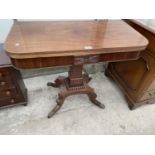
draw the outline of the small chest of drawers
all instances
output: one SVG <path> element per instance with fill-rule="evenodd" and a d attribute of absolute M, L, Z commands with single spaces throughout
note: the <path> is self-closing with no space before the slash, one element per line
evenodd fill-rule
<path fill-rule="evenodd" d="M 10 63 L 10 61 L 6 54 L 2 51 L 0 53 L 0 108 L 22 104 L 25 105 L 27 104 L 27 89 L 26 89 L 21 75 L 19 71 L 13 67 Z"/>

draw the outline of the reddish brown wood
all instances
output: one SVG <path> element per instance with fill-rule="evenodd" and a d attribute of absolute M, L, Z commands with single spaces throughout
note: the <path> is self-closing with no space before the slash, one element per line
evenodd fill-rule
<path fill-rule="evenodd" d="M 155 26 L 154 29 L 147 26 L 147 24 L 142 23 L 137 20 L 125 20 L 126 22 L 143 35 L 149 40 L 149 45 L 148 43 L 147 49 L 142 52 L 139 59 L 134 61 L 117 62 L 109 63 L 106 73 L 119 85 L 125 95 L 128 102 L 128 105 L 130 109 L 134 109 L 142 105 L 150 104 L 155 102 L 155 51 Z"/>
<path fill-rule="evenodd" d="M 96 100 L 97 95 L 95 93 L 87 84 L 90 80 L 89 76 L 85 74 L 82 74 L 82 66 L 85 64 L 95 63 L 105 61 L 115 61 L 130 60 L 137 59 L 141 51 L 145 49 L 148 43 L 148 41 L 140 34 L 123 21 L 121 20 L 99 20 L 95 21 L 75 21 L 41 22 L 16 22 L 12 28 L 7 39 L 5 43 L 5 49 L 7 53 L 11 58 L 12 62 L 16 67 L 25 69 L 28 68 L 38 68 L 56 66 L 62 66 L 67 65 L 71 66 L 68 77 L 60 77 L 53 83 L 49 82 L 47 86 L 60 87 L 61 85 L 59 96 L 57 100 L 57 104 L 53 110 L 49 113 L 48 117 L 52 117 L 60 108 L 64 102 L 65 98 L 70 95 L 77 94 L 87 94 L 90 100 L 93 103 L 102 108 L 104 108 L 103 104 Z"/>
<path fill-rule="evenodd" d="M 82 73 L 83 65 L 73 65 L 70 67 L 69 76 L 69 86 L 71 87 L 78 86 L 82 86 L 83 84 L 83 77 Z"/>
<path fill-rule="evenodd" d="M 61 57 L 48 57 L 36 58 L 18 59 L 11 58 L 12 63 L 16 68 L 27 69 L 40 68 L 49 67 L 54 66 L 52 67 L 59 66 L 67 66 L 74 65 L 76 63 L 81 64 L 81 60 L 80 59 L 78 63 L 77 56 L 75 59 L 74 56 L 63 56 Z M 133 52 L 122 52 L 116 53 L 102 54 L 98 55 L 98 60 L 96 61 L 89 61 L 91 62 L 85 60 L 88 56 L 81 58 L 82 59 L 82 63 L 88 64 L 98 62 L 108 61 L 109 62 L 117 61 L 132 60 L 138 59 L 140 54 L 140 51 L 135 51 Z"/>
<path fill-rule="evenodd" d="M 26 105 L 27 103 L 27 89 L 26 89 L 22 78 L 20 72 L 13 67 L 10 63 L 10 59 L 6 55 L 4 52 L 5 51 L 0 51 L 0 108 L 4 108 L 17 105 Z"/>
<path fill-rule="evenodd" d="M 50 83 L 50 82 L 46 85 L 56 87 L 60 87 L 60 91 L 58 95 L 58 99 L 56 100 L 57 104 L 56 105 L 48 115 L 48 118 L 50 118 L 60 109 L 64 102 L 65 98 L 71 95 L 80 94 L 84 94 L 88 95 L 90 101 L 94 104 L 103 109 L 105 108 L 104 104 L 100 103 L 96 98 L 97 98 L 97 96 L 93 89 L 90 87 L 89 87 L 87 83 L 89 82 L 89 77 L 84 78 L 82 74 L 82 65 L 74 66 L 75 65 L 71 66 L 69 73 L 69 77 L 58 77 L 55 81 L 55 83 Z"/>
<path fill-rule="evenodd" d="M 11 58 L 19 59 L 30 58 L 48 57 L 69 56 L 79 56 L 101 54 L 107 54 L 119 52 L 127 52 L 140 51 L 144 49 L 149 42 L 139 33 L 133 29 L 127 24 L 121 20 L 99 20 L 95 21 L 91 21 L 51 21 L 37 22 L 39 21 L 33 22 L 15 22 L 8 36 L 4 46 L 6 51 Z"/>

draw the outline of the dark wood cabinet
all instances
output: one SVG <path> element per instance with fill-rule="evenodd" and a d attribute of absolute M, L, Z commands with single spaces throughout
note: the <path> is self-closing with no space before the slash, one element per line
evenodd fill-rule
<path fill-rule="evenodd" d="M 107 68 L 106 70 L 106 74 L 114 80 L 120 87 L 125 95 L 127 99 L 128 103 L 130 109 L 133 109 L 141 105 L 146 104 L 155 103 L 155 31 L 135 20 L 124 20 L 131 26 L 142 34 L 149 40 L 149 44 L 146 50 L 142 52 L 140 58 L 137 60 L 121 62 L 115 62 L 109 63 Z"/>
<path fill-rule="evenodd" d="M 5 107 L 17 105 L 21 104 L 26 105 L 27 103 L 27 91 L 24 84 L 22 77 L 19 71 L 14 68 L 10 63 L 10 61 L 6 54 L 3 51 L 1 47 L 0 52 L 0 108 Z"/>

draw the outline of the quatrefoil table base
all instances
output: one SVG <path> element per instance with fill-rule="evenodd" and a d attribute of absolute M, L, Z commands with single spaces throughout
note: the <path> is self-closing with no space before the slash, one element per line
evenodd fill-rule
<path fill-rule="evenodd" d="M 69 76 L 68 77 L 60 76 L 56 79 L 54 83 L 50 82 L 47 83 L 48 86 L 51 86 L 56 88 L 60 88 L 60 91 L 58 95 L 58 99 L 56 100 L 57 104 L 56 105 L 48 115 L 48 118 L 51 118 L 62 106 L 64 102 L 65 98 L 71 95 L 80 94 L 84 94 L 88 95 L 90 101 L 94 104 L 98 106 L 103 109 L 105 108 L 104 104 L 100 103 L 96 98 L 97 98 L 97 96 L 93 89 L 88 85 L 88 82 L 92 79 L 86 74 L 82 74 L 82 65 L 73 66 L 75 65 L 73 65 L 70 70 L 69 72 Z"/>

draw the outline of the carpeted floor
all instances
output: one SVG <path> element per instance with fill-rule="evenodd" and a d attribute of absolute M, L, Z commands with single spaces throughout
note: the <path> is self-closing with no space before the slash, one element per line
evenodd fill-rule
<path fill-rule="evenodd" d="M 24 81 L 28 90 L 29 102 L 28 106 L 21 106 L 0 110 L 0 134 L 155 134 L 155 104 L 144 106 L 132 111 L 129 110 L 126 102 L 123 95 L 115 84 L 106 77 L 105 77 L 103 72 L 99 72 L 92 75 L 93 79 L 90 84 L 95 90 L 98 95 L 98 99 L 104 103 L 106 107 L 104 110 L 97 107 L 91 103 L 85 95 L 79 95 L 68 97 L 65 102 L 61 110 L 51 119 L 47 119 L 47 115 L 54 105 L 56 100 L 59 89 L 49 87 L 45 86 L 48 81 L 53 81 L 59 74 L 54 74 L 43 76 L 25 79 Z M 66 73 L 62 73 L 61 75 L 66 75 Z"/>

